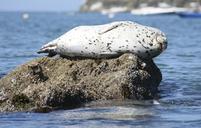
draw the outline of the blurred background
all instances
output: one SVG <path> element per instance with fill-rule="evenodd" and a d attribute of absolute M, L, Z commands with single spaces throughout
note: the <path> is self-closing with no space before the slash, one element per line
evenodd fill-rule
<path fill-rule="evenodd" d="M 0 11 L 22 11 L 20 12 L 27 11 L 36 11 L 51 12 L 57 12 L 74 11 L 78 11 L 80 7 L 84 2 L 84 0 L 56 0 L 58 1 L 52 0 L 1 0 L 0 3 Z"/>
<path fill-rule="evenodd" d="M 114 11 L 130 11 L 134 10 L 138 8 L 153 7 L 158 7 L 165 8 L 176 7 L 192 9 L 200 9 L 200 0 L 86 0 L 83 5 L 82 5 L 80 10 L 83 11 L 98 11 L 102 12 L 103 10 Z M 120 10 L 117 10 L 118 9 Z"/>
<path fill-rule="evenodd" d="M 165 32 L 168 38 L 168 47 L 166 51 L 154 59 L 157 65 L 161 70 L 163 77 L 160 87 L 158 105 L 152 103 L 152 101 L 132 102 L 122 101 L 121 105 L 114 105 L 111 101 L 111 106 L 107 106 L 88 108 L 83 107 L 78 109 L 57 111 L 45 114 L 33 113 L 0 113 L 0 127 L 5 128 L 12 128 L 19 127 L 23 128 L 46 127 L 57 127 L 61 128 L 68 127 L 76 128 L 83 127 L 95 127 L 128 128 L 132 127 L 143 128 L 155 127 L 170 128 L 200 128 L 201 124 L 201 59 L 201 11 L 200 6 L 201 0 L 53 0 L 0 0 L 0 78 L 4 76 L 19 65 L 36 58 L 45 55 L 38 55 L 36 52 L 42 45 L 54 39 L 73 28 L 80 25 L 93 25 L 109 23 L 115 21 L 127 20 L 139 23 L 145 25 L 155 27 Z"/>
<path fill-rule="evenodd" d="M 1 0 L 0 9 L 0 11 L 43 11 L 50 12 L 48 11 L 58 12 L 73 11 L 88 12 L 92 11 L 93 12 L 102 12 L 102 13 L 106 12 L 110 13 L 121 12 L 131 12 L 136 9 L 149 7 L 168 8 L 174 7 L 191 9 L 192 10 L 200 10 L 200 6 L 201 0 L 60 0 L 56 1 L 44 0 L 43 1 L 39 0 L 28 0 L 30 1 L 24 0 Z"/>

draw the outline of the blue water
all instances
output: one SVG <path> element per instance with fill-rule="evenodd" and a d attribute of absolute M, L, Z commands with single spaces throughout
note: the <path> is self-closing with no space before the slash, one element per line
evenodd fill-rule
<path fill-rule="evenodd" d="M 155 59 L 155 61 L 162 71 L 163 77 L 160 87 L 160 94 L 159 105 L 154 104 L 149 101 L 145 101 L 139 104 L 131 101 L 126 101 L 120 104 L 116 105 L 85 107 L 71 110 L 62 110 L 44 114 L 34 113 L 0 113 L 0 128 L 10 128 L 19 127 L 21 128 L 48 127 L 57 128 L 70 127 L 74 128 L 79 127 L 96 127 L 100 128 L 104 127 L 119 128 L 128 128 L 132 127 L 141 128 L 151 128 L 155 127 L 170 128 L 201 128 L 201 19 L 183 19 L 175 15 L 159 16 L 135 16 L 128 14 L 118 14 L 112 19 L 102 15 L 93 13 L 89 14 L 69 13 L 30 13 L 30 18 L 24 21 L 21 17 L 21 13 L 1 13 L 0 15 L 0 77 L 2 77 L 17 66 L 39 56 L 35 53 L 43 44 L 57 37 L 72 28 L 79 25 L 100 24 L 118 20 L 129 20 L 159 28 L 167 34 L 169 42 L 168 49 L 162 54 Z"/>

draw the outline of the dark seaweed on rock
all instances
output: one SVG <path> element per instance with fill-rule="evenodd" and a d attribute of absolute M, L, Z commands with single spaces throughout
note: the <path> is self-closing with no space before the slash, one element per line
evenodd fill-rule
<path fill-rule="evenodd" d="M 125 54 L 117 58 L 109 59 L 101 59 L 97 60 L 93 59 L 77 59 L 55 58 L 45 57 L 39 58 L 18 67 L 0 80 L 0 112 L 11 111 L 24 111 L 47 112 L 57 109 L 69 109 L 82 106 L 85 103 L 98 100 L 120 100 L 131 99 L 136 100 L 153 99 L 156 95 L 158 91 L 158 86 L 162 78 L 160 70 L 157 67 L 152 60 L 145 62 L 136 56 L 129 54 Z"/>

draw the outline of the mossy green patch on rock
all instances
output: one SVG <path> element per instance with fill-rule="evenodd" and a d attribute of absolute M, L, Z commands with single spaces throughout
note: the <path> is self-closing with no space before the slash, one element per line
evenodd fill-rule
<path fill-rule="evenodd" d="M 148 99 L 152 99 L 157 93 L 159 84 L 162 77 L 160 71 L 152 60 L 146 62 L 131 54 L 125 54 L 117 58 L 96 60 L 94 59 L 76 59 L 54 58 L 46 57 L 38 58 L 20 66 L 4 77 L 0 79 L 0 111 L 23 111 L 48 112 L 55 109 L 66 109 L 78 107 L 84 103 L 99 100 L 111 100 L 116 99 L 120 100 L 129 99 L 137 100 Z"/>

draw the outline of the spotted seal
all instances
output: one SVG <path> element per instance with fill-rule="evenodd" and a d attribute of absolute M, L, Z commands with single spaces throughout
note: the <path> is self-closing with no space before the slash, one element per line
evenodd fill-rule
<path fill-rule="evenodd" d="M 167 48 L 167 39 L 164 33 L 159 30 L 155 28 L 150 27 L 141 25 L 137 23 L 129 21 L 118 21 L 120 22 L 115 22 L 107 24 L 102 25 L 88 26 L 80 26 L 73 29 L 56 39 L 50 42 L 43 46 L 38 52 L 39 53 L 59 54 L 64 56 L 73 57 L 79 57 L 102 58 L 108 58 L 118 56 L 124 53 L 133 53 L 137 55 L 142 58 L 149 59 L 153 58 L 159 55 L 163 51 Z"/>

